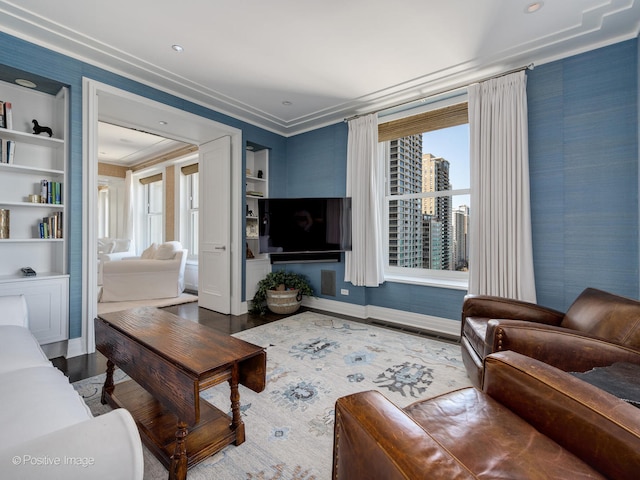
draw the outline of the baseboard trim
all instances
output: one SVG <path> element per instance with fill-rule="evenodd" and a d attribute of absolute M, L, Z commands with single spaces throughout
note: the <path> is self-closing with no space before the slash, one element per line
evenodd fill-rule
<path fill-rule="evenodd" d="M 89 353 L 86 348 L 86 344 L 83 338 L 76 338 L 68 340 L 68 341 L 66 358 L 70 358 L 82 355 Z"/>
<path fill-rule="evenodd" d="M 361 319 L 374 319 L 383 322 L 425 331 L 455 339 L 460 339 L 460 322 L 455 320 L 399 310 L 376 306 L 366 306 L 358 305 L 321 298 L 305 297 L 302 304 L 307 307 L 350 316 Z"/>

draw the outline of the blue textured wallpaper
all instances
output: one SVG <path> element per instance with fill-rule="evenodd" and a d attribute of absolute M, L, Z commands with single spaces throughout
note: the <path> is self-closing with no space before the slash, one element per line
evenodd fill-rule
<path fill-rule="evenodd" d="M 539 303 L 565 310 L 585 287 L 594 287 L 638 298 L 638 87 L 637 40 L 632 40 L 535 68 L 528 76 L 529 134 L 532 214 L 536 284 Z"/>

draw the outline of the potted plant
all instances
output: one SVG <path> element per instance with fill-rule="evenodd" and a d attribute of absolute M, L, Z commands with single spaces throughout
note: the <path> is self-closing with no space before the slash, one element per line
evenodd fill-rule
<path fill-rule="evenodd" d="M 282 270 L 278 270 L 269 273 L 263 279 L 258 282 L 258 287 L 252 301 L 251 312 L 262 314 L 266 313 L 267 307 L 274 313 L 284 314 L 293 313 L 299 309 L 303 294 L 313 296 L 313 289 L 305 276 L 293 272 Z"/>

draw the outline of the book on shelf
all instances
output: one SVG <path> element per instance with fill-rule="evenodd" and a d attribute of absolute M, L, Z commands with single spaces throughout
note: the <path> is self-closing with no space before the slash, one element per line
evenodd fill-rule
<path fill-rule="evenodd" d="M 41 203 L 57 204 L 62 204 L 62 183 L 43 179 L 40 183 L 41 188 L 40 189 Z"/>
<path fill-rule="evenodd" d="M 42 222 L 38 224 L 40 238 L 47 239 L 56 239 L 63 238 L 63 212 L 59 212 L 47 217 L 43 217 Z"/>
<path fill-rule="evenodd" d="M 9 129 L 13 129 L 12 103 L 10 102 L 5 101 L 4 104 L 4 118 L 5 128 Z"/>
<path fill-rule="evenodd" d="M 12 103 L 7 101 L 0 100 L 0 128 L 13 129 Z"/>
<path fill-rule="evenodd" d="M 16 142 L 12 140 L 8 140 L 6 143 L 6 163 L 11 164 L 15 163 L 14 162 L 15 152 L 16 146 Z"/>
<path fill-rule="evenodd" d="M 0 139 L 0 155 L 1 163 L 8 164 L 13 163 L 13 159 L 15 155 L 15 141 L 3 139 Z"/>

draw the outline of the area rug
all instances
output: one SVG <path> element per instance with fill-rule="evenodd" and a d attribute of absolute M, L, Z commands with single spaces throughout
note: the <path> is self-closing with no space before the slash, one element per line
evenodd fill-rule
<path fill-rule="evenodd" d="M 108 313 L 138 307 L 165 307 L 198 301 L 198 296 L 186 293 L 182 293 L 179 297 L 147 300 L 97 303 L 98 314 Z"/>
<path fill-rule="evenodd" d="M 313 312 L 305 312 L 288 318 L 238 333 L 233 336 L 267 348 L 267 385 L 264 391 L 257 394 L 241 386 L 241 409 L 246 430 L 246 442 L 238 446 L 231 445 L 189 470 L 188 478 L 192 480 L 208 479 L 223 480 L 257 479 L 268 480 L 327 480 L 331 478 L 334 416 L 334 405 L 337 398 L 355 392 L 374 389 L 380 391 L 398 406 L 403 407 L 418 400 L 470 385 L 461 358 L 459 345 L 336 318 Z M 99 401 L 104 374 L 73 384 L 96 415 L 110 410 Z M 220 408 L 230 410 L 229 387 L 225 384 L 203 391 L 201 397 Z M 145 449 L 145 479 L 167 478 L 167 470 Z M 117 370 L 116 382 L 125 376 Z"/>

